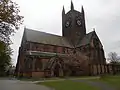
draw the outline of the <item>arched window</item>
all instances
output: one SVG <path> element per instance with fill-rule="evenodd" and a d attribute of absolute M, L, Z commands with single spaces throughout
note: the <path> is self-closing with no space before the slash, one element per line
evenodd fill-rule
<path fill-rule="evenodd" d="M 40 71 L 38 70 L 42 70 L 43 65 L 41 59 L 37 58 L 35 64 L 35 70 Z"/>
<path fill-rule="evenodd" d="M 25 70 L 32 70 L 32 61 L 33 61 L 32 57 L 26 57 L 24 61 L 25 65 Z"/>

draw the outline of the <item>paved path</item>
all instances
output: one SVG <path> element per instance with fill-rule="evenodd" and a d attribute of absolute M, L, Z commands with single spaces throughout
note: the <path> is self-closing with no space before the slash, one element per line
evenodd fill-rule
<path fill-rule="evenodd" d="M 86 83 L 92 86 L 94 86 L 100 88 L 100 90 L 118 90 L 114 88 L 106 83 L 102 82 L 91 81 L 83 79 L 78 79 L 80 80 L 72 80 L 74 81 Z"/>
<path fill-rule="evenodd" d="M 14 80 L 13 80 L 4 79 L 0 80 L 0 90 L 50 90 L 50 89 L 44 86 L 33 84 L 29 82 L 24 81 Z"/>
<path fill-rule="evenodd" d="M 88 80 L 93 79 L 98 79 L 100 77 L 85 77 L 83 78 L 72 78 L 60 79 L 47 80 L 32 81 L 31 83 L 46 82 L 57 81 L 70 80 L 80 80 L 78 79 L 83 80 L 90 79 Z"/>

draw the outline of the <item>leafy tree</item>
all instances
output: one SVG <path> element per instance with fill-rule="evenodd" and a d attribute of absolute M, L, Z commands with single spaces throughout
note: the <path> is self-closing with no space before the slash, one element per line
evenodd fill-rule
<path fill-rule="evenodd" d="M 11 63 L 11 59 L 10 55 L 12 54 L 12 51 L 10 47 L 11 42 L 10 37 L 13 33 L 14 35 L 15 30 L 18 30 L 20 25 L 21 23 L 22 25 L 22 19 L 23 17 L 19 15 L 19 8 L 17 4 L 11 0 L 0 0 L 0 75 L 4 75 L 4 71 L 5 73 L 7 66 L 8 68 Z"/>
<path fill-rule="evenodd" d="M 4 76 L 7 68 L 10 64 L 11 66 L 11 59 L 10 55 L 12 54 L 12 51 L 10 47 L 8 47 L 10 46 L 4 43 L 5 42 L 0 41 L 0 76 Z"/>
<path fill-rule="evenodd" d="M 109 60 L 111 64 L 118 64 L 120 59 L 120 58 L 117 54 L 116 52 L 111 52 L 107 55 L 109 56 L 108 60 Z"/>
<path fill-rule="evenodd" d="M 17 31 L 19 29 L 19 25 L 22 24 L 22 19 L 23 17 L 19 15 L 19 8 L 17 4 L 11 0 L 0 0 L 0 41 L 4 41 L 5 42 L 10 43 L 10 35 L 14 33 L 16 29 Z"/>

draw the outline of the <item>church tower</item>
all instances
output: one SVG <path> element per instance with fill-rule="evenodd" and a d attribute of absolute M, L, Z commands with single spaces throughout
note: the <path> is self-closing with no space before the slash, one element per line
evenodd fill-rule
<path fill-rule="evenodd" d="M 69 40 L 70 40 L 73 45 L 76 45 L 84 36 L 85 34 L 86 36 L 86 29 L 85 22 L 85 18 L 83 6 L 82 5 L 81 12 L 75 10 L 74 7 L 72 0 L 71 3 L 71 10 L 69 12 L 65 13 L 65 10 L 63 5 L 62 16 L 62 36 L 65 37 Z"/>

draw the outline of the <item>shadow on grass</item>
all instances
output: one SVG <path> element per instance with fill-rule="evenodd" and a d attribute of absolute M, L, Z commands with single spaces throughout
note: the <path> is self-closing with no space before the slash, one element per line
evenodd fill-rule
<path fill-rule="evenodd" d="M 107 83 L 112 86 L 118 88 L 116 89 L 120 90 L 120 75 L 102 75 L 102 77 L 101 75 L 99 79 L 95 79 L 92 81 L 97 81 Z"/>

